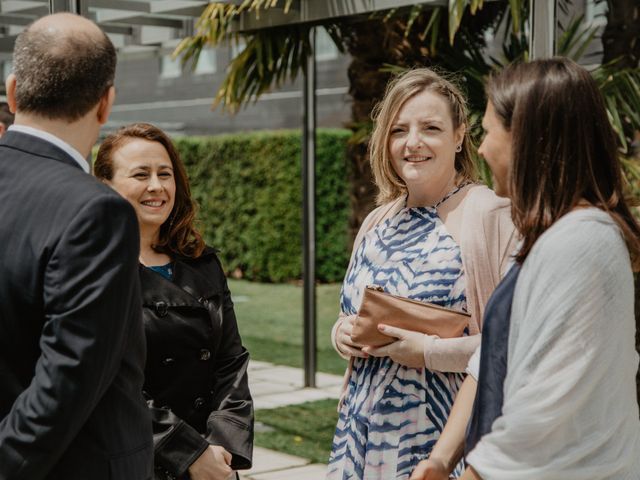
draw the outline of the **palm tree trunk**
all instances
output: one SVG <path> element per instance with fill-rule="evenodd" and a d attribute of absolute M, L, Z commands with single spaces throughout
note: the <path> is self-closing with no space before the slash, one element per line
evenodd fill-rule
<path fill-rule="evenodd" d="M 369 162 L 368 147 L 368 135 L 373 107 L 383 96 L 385 87 L 390 75 L 379 72 L 387 59 L 382 48 L 376 48 L 388 25 L 377 20 L 373 26 L 370 22 L 355 22 L 349 26 L 350 35 L 347 40 L 347 48 L 352 60 L 348 68 L 349 92 L 352 100 L 351 111 L 351 128 L 354 133 L 347 153 L 351 159 L 350 184 L 350 206 L 349 231 L 352 242 L 364 219 L 374 206 L 376 191 Z"/>
<path fill-rule="evenodd" d="M 626 68 L 637 68 L 640 63 L 640 5 L 637 0 L 608 0 L 607 24 L 602 36 L 603 48 L 603 64 L 618 59 L 617 67 L 621 69 Z M 635 305 L 636 327 L 636 349 L 640 352 L 640 275 L 635 275 Z M 627 125 L 625 132 L 630 144 L 635 131 Z M 640 370 L 636 379 L 638 401 L 640 402 Z"/>
<path fill-rule="evenodd" d="M 375 205 L 375 197 L 377 190 L 374 184 L 368 156 L 368 133 L 371 127 L 371 117 L 374 106 L 383 98 L 386 86 L 392 74 L 384 70 L 385 65 L 412 67 L 419 65 L 425 65 L 428 60 L 426 50 L 420 47 L 422 41 L 415 38 L 415 34 L 405 37 L 406 17 L 400 17 L 393 19 L 368 19 L 351 23 L 343 31 L 349 32 L 345 39 L 347 50 L 352 58 L 348 73 L 350 87 L 349 91 L 352 101 L 352 122 L 350 127 L 354 133 L 348 153 L 352 161 L 352 168 L 350 174 L 350 185 L 351 213 L 349 221 L 350 237 L 354 239 L 365 217 Z"/>
<path fill-rule="evenodd" d="M 603 63 L 609 62 L 620 57 L 620 68 L 634 68 L 638 67 L 640 60 L 640 3 L 636 0 L 608 0 L 607 24 L 602 36 L 603 48 Z"/>

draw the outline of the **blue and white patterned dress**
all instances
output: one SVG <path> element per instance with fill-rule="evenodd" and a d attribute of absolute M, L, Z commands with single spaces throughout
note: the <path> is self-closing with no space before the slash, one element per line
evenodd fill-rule
<path fill-rule="evenodd" d="M 329 463 L 327 480 L 376 480 L 407 479 L 419 461 L 426 459 L 444 427 L 456 394 L 462 381 L 462 374 L 433 372 L 425 368 L 404 367 L 388 358 L 355 358 L 345 398 L 341 406 Z M 366 233 L 355 254 L 354 259 L 344 281 L 341 294 L 341 310 L 348 315 L 356 314 L 360 305 L 364 288 L 368 285 L 379 285 L 388 293 L 466 311 L 465 280 L 463 272 L 460 249 L 439 218 L 435 207 L 405 208 Z M 460 474 L 460 465 L 456 470 L 456 476 Z M 443 201 L 458 190 L 447 195 Z"/>

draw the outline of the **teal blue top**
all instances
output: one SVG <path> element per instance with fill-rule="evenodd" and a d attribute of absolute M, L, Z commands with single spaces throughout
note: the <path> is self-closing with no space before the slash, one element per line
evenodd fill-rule
<path fill-rule="evenodd" d="M 154 266 L 146 267 L 160 274 L 164 277 L 170 281 L 172 281 L 173 275 L 173 267 L 171 262 L 167 263 L 168 264 L 158 266 Z"/>

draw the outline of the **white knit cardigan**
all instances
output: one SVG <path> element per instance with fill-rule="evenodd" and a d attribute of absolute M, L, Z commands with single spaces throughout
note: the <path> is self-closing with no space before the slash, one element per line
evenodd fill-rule
<path fill-rule="evenodd" d="M 629 254 L 618 227 L 608 214 L 595 208 L 573 211 L 563 217 L 539 238 L 523 265 L 516 286 L 512 307 L 507 374 L 505 379 L 503 413 L 494 423 L 491 432 L 483 437 L 467 459 L 484 480 L 640 480 L 640 424 L 635 381 L 639 358 L 635 346 L 634 291 Z"/>

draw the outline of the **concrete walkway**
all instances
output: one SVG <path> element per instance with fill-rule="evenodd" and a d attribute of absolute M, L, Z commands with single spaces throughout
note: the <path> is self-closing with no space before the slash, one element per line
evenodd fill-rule
<path fill-rule="evenodd" d="M 342 376 L 320 373 L 316 373 L 316 380 L 317 388 L 304 388 L 304 373 L 302 369 L 291 367 L 276 365 L 266 362 L 252 361 L 249 366 L 249 385 L 256 409 L 265 409 L 331 398 L 338 399 L 343 381 Z"/>
<path fill-rule="evenodd" d="M 338 399 L 343 380 L 341 376 L 318 373 L 316 377 L 317 388 L 303 388 L 304 374 L 302 369 L 276 365 L 265 362 L 251 361 L 249 368 L 249 382 L 256 409 L 267 409 L 325 399 Z M 246 480 L 324 480 L 326 473 L 326 464 L 312 464 L 306 459 L 258 447 L 254 447 L 253 469 L 241 472 L 240 479 Z M 260 429 L 260 424 L 255 427 Z"/>

